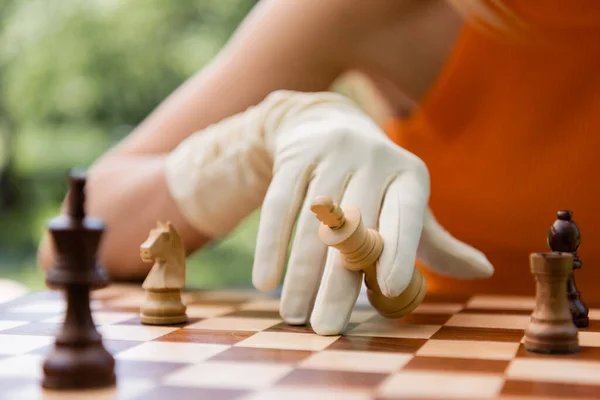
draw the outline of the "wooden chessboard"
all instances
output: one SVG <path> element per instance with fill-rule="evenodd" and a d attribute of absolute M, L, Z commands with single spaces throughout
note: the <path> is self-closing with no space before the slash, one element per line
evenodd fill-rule
<path fill-rule="evenodd" d="M 137 287 L 111 286 L 94 294 L 92 305 L 95 321 L 109 351 L 116 357 L 118 382 L 115 389 L 70 394 L 46 392 L 40 387 L 41 367 L 44 356 L 52 347 L 55 333 L 61 322 L 65 304 L 59 292 L 44 292 L 31 294 L 0 306 L 0 397 L 8 399 L 105 399 L 140 400 L 167 399 L 244 399 L 342 399 L 346 400 L 403 398 L 466 399 L 600 398 L 600 308 L 592 306 L 590 327 L 580 331 L 581 352 L 573 355 L 551 356 L 528 353 L 520 343 L 534 303 L 532 298 L 479 296 L 445 299 L 430 297 L 412 314 L 400 320 L 382 320 L 361 298 L 353 314 L 348 331 L 344 336 L 324 337 L 313 334 L 308 327 L 286 326 L 278 315 L 278 297 L 245 290 L 226 292 L 190 292 L 185 294 L 190 321 L 183 326 L 157 327 L 140 325 L 138 314 L 143 292 Z"/>

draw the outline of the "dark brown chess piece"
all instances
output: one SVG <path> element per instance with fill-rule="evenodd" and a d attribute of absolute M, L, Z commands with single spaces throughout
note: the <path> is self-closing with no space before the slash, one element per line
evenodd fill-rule
<path fill-rule="evenodd" d="M 567 252 L 573 254 L 573 271 L 567 283 L 567 294 L 569 301 L 570 310 L 575 324 L 578 328 L 584 328 L 589 326 L 588 308 L 581 299 L 581 295 L 577 288 L 575 278 L 575 272 L 582 267 L 582 263 L 577 254 L 581 239 L 579 228 L 572 219 L 572 211 L 562 210 L 557 213 L 557 219 L 549 229 L 547 239 L 550 249 L 555 252 Z"/>
<path fill-rule="evenodd" d="M 96 260 L 96 255 L 104 229 L 103 222 L 85 215 L 85 197 L 84 192 L 86 181 L 85 173 L 72 171 L 69 182 L 68 211 L 50 221 L 49 228 L 57 253 L 57 263 L 48 271 L 46 282 L 49 287 L 60 289 L 64 291 L 67 304 L 66 316 L 61 329 L 56 338 L 54 350 L 48 355 L 43 364 L 43 388 L 61 390 L 85 389 L 109 387 L 116 384 L 115 361 L 112 355 L 104 348 L 101 336 L 95 327 L 90 308 L 90 290 L 108 285 L 108 278 L 101 264 Z"/>

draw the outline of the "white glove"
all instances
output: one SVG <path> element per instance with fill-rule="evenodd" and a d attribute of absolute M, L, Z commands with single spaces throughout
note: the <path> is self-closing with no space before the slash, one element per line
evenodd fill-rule
<path fill-rule="evenodd" d="M 332 93 L 302 93 L 279 91 L 270 95 L 260 104 L 197 133 L 181 144 L 170 156 L 167 166 L 167 179 L 171 193 L 185 216 L 198 230 L 217 236 L 228 232 L 263 202 L 253 270 L 253 285 L 263 291 L 275 289 L 281 281 L 294 224 L 298 223 L 284 281 L 280 310 L 283 319 L 289 324 L 303 324 L 309 321 L 317 334 L 340 334 L 345 328 L 361 288 L 361 273 L 348 270 L 342 264 L 337 251 L 330 250 L 320 242 L 317 233 L 319 222 L 309 208 L 311 200 L 320 195 L 330 196 L 341 204 L 359 207 L 366 227 L 379 229 L 385 246 L 377 267 L 377 279 L 384 295 L 395 298 L 409 284 L 417 257 L 432 270 L 441 274 L 464 279 L 490 277 L 494 269 L 481 252 L 455 239 L 438 224 L 427 206 L 429 195 L 429 174 L 422 160 L 391 142 L 374 122 L 346 98 Z"/>

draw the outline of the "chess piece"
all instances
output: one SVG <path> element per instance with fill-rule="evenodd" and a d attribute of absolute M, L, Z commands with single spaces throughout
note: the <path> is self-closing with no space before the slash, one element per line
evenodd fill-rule
<path fill-rule="evenodd" d="M 170 222 L 164 223 L 158 221 L 156 228 L 152 229 L 148 237 L 140 247 L 140 256 L 144 262 L 155 262 L 142 286 L 146 292 L 145 300 L 140 309 L 140 318 L 142 323 L 154 325 L 166 325 L 183 323 L 187 321 L 186 306 L 182 303 L 181 292 L 185 286 L 186 274 L 186 256 L 185 249 L 178 233 Z"/>
<path fill-rule="evenodd" d="M 90 291 L 108 285 L 108 279 L 103 267 L 95 258 L 105 228 L 101 221 L 85 215 L 85 197 L 84 192 L 86 181 L 85 173 L 73 171 L 70 176 L 67 214 L 59 216 L 50 221 L 49 228 L 58 254 L 56 263 L 47 273 L 46 282 L 49 287 L 62 289 L 65 293 L 67 305 L 66 316 L 61 329 L 56 338 L 54 350 L 48 355 L 43 364 L 43 379 L 42 386 L 47 389 L 66 390 L 112 387 L 116 382 L 114 357 L 103 347 L 102 339 L 94 324 L 90 307 Z"/>
<path fill-rule="evenodd" d="M 572 219 L 572 212 L 564 210 L 557 213 L 557 219 L 548 231 L 547 241 L 551 250 L 555 252 L 567 252 L 573 254 L 573 271 L 570 276 L 567 283 L 567 294 L 569 301 L 570 309 L 575 325 L 580 328 L 584 328 L 589 326 L 589 318 L 588 316 L 589 310 L 582 300 L 580 293 L 577 288 L 574 273 L 582 267 L 582 263 L 577 254 L 577 251 L 580 245 L 580 232 L 578 227 Z"/>
<path fill-rule="evenodd" d="M 377 281 L 376 272 L 376 263 L 383 250 L 383 241 L 378 232 L 372 229 L 368 229 L 364 226 L 359 210 L 355 207 L 347 207 L 343 209 L 334 203 L 330 197 L 320 196 L 311 203 L 311 210 L 322 223 L 318 232 L 319 237 L 322 242 L 339 250 L 345 267 L 354 271 L 363 271 L 369 301 L 380 314 L 387 318 L 399 318 L 413 311 L 422 301 L 426 293 L 426 280 L 416 267 L 411 280 L 405 291 L 395 298 L 387 298 L 381 291 Z"/>
<path fill-rule="evenodd" d="M 555 253 L 536 253 L 530 255 L 530 267 L 536 282 L 536 301 L 535 308 L 531 316 L 531 320 L 525 331 L 524 347 L 529 351 L 549 354 L 572 353 L 579 351 L 578 331 L 572 319 L 567 298 L 567 281 L 572 272 L 573 258 L 572 253 L 553 252 Z"/>

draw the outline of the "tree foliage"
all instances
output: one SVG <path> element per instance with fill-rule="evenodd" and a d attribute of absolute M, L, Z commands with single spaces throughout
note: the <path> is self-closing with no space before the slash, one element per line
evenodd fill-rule
<path fill-rule="evenodd" d="M 66 171 L 74 165 L 87 165 L 141 121 L 180 84 L 200 69 L 216 55 L 254 4 L 254 0 L 4 0 L 0 4 L 0 220 L 0 268 L 3 257 L 17 249 L 31 255 L 48 216 L 54 214 L 64 193 Z"/>

